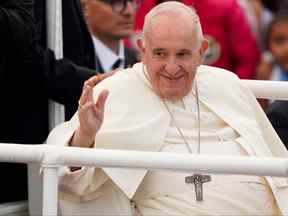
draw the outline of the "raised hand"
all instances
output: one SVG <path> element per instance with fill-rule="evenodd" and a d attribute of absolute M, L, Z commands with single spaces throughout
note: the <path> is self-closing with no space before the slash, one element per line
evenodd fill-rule
<path fill-rule="evenodd" d="M 79 102 L 78 113 L 79 122 L 80 124 L 78 128 L 75 132 L 73 137 L 70 143 L 71 146 L 85 147 L 89 147 L 94 144 L 94 139 L 97 132 L 100 128 L 103 122 L 104 116 L 105 103 L 108 95 L 108 91 L 104 90 L 100 93 L 95 103 L 94 104 L 93 97 L 93 86 L 107 76 L 97 76 L 91 78 L 85 82 Z"/>
<path fill-rule="evenodd" d="M 107 98 L 108 94 L 108 90 L 104 90 L 100 93 L 98 98 L 96 102 L 94 104 L 93 97 L 93 91 L 91 86 L 87 85 L 85 85 L 80 99 L 79 102 L 78 114 L 80 125 L 80 129 L 83 134 L 84 135 L 88 137 L 94 137 L 101 126 L 103 121 L 104 115 L 105 102 Z"/>

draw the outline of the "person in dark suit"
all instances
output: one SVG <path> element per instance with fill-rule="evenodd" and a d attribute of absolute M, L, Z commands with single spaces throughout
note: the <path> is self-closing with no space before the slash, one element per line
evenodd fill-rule
<path fill-rule="evenodd" d="M 1 116 L 0 143 L 39 143 L 43 142 L 48 133 L 48 116 L 47 95 L 44 86 L 44 76 L 42 76 L 40 71 L 33 71 L 31 63 L 33 60 L 33 42 L 35 38 L 34 30 L 34 25 L 31 8 L 32 2 L 29 0 L 0 0 L 0 53 L 0 92 L 1 104 L 0 108 Z M 10 192 L 1 191 L 0 199 L 0 203 L 27 199 L 27 174 L 26 165 L 22 164 L 0 163 L 0 170 L 2 174 L 0 180 L 0 185 L 11 188 Z"/>
<path fill-rule="evenodd" d="M 288 101 L 275 101 L 269 106 L 266 112 L 267 116 L 272 124 L 274 128 L 278 134 L 280 138 L 288 150 Z"/>
<path fill-rule="evenodd" d="M 1 118 L 0 143 L 39 144 L 44 142 L 49 132 L 48 107 L 48 100 L 52 99 L 71 108 L 71 113 L 76 111 L 79 97 L 81 93 L 83 84 L 88 78 L 93 77 L 96 73 L 94 48 L 86 25 L 82 16 L 79 0 L 75 0 L 63 1 L 63 12 L 64 56 L 66 57 L 57 61 L 52 50 L 47 49 L 46 45 L 45 8 L 46 0 L 41 0 L 1 0 L 0 3 L 0 81 L 0 92 L 1 104 L 0 108 Z M 22 200 L 27 200 L 28 196 L 27 188 L 27 168 L 25 164 L 0 163 L 0 170 L 3 175 L 0 179 L 0 185 L 13 189 L 13 192 L 9 191 L 9 193 L 2 190 L 0 198 L 0 203 Z M 69 106 L 76 103 L 76 107 Z"/>
<path fill-rule="evenodd" d="M 71 118 L 73 114 L 77 109 L 78 105 L 78 99 L 80 95 L 84 81 L 90 77 L 96 74 L 95 61 L 95 53 L 92 40 L 83 16 L 81 7 L 80 0 L 76 0 L 62 1 L 63 37 L 63 52 L 64 58 L 57 61 L 55 60 L 54 53 L 47 49 L 46 42 L 47 29 L 46 28 L 46 9 L 45 11 L 46 0 L 36 0 L 34 10 L 37 29 L 38 31 L 38 40 L 41 47 L 45 49 L 45 51 L 42 49 L 37 57 L 43 58 L 45 62 L 43 70 L 47 71 L 46 74 L 50 74 L 48 86 L 50 90 L 51 97 L 56 100 L 65 105 L 65 119 L 67 120 Z M 62 93 L 59 98 L 59 91 L 63 92 Z"/>
<path fill-rule="evenodd" d="M 134 63 L 138 62 L 137 53 L 134 49 L 129 48 L 125 46 L 123 40 L 129 38 L 132 34 L 134 25 L 135 15 L 138 5 L 138 0 L 107 1 L 81 0 L 84 16 L 92 37 L 96 55 L 96 69 L 101 73 L 113 70 L 117 68 L 124 68 L 132 66 Z"/>

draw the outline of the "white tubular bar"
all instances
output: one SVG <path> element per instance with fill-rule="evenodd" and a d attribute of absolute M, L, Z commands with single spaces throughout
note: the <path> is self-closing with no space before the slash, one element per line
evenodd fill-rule
<path fill-rule="evenodd" d="M 241 82 L 245 85 L 251 89 L 255 96 L 255 97 L 260 98 L 268 99 L 281 100 L 288 100 L 288 82 L 286 81 L 274 81 L 254 80 L 248 80 L 242 79 Z"/>
<path fill-rule="evenodd" d="M 39 159 L 38 163 L 42 163 L 44 168 L 47 166 L 64 166 L 68 165 L 73 166 L 85 166 L 106 167 L 142 169 L 156 170 L 161 169 L 184 172 L 199 172 L 221 174 L 238 174 L 247 175 L 270 176 L 288 177 L 288 158 L 283 158 L 255 157 L 227 156 L 201 155 L 169 153 L 115 150 L 93 149 L 70 147 L 61 147 L 42 145 L 34 146 L 35 145 L 0 144 L 0 161 L 15 162 L 19 161 L 19 152 L 14 153 L 14 149 L 21 150 L 23 155 L 26 157 L 20 156 L 21 162 L 27 163 L 31 162 L 30 156 L 33 160 Z M 11 154 L 9 158 L 7 158 L 7 154 Z M 35 151 L 31 149 L 35 146 Z"/>
<path fill-rule="evenodd" d="M 62 58 L 63 56 L 63 40 L 62 19 L 62 0 L 49 0 L 51 1 L 46 1 L 46 17 L 47 23 L 46 21 L 47 29 L 47 46 L 54 51 L 56 59 Z"/>
<path fill-rule="evenodd" d="M 288 176 L 288 159 L 280 158 L 263 158 L 222 156 L 202 155 L 181 154 L 175 153 L 168 153 L 133 151 L 115 150 L 108 150 L 92 149 L 94 150 L 74 148 L 71 147 L 61 152 L 61 156 L 56 160 L 63 165 L 77 165 L 101 167 L 128 168 L 146 169 L 153 170 L 167 170 L 185 172 L 200 172 L 204 173 L 227 174 L 257 175 L 260 176 L 276 176 L 283 177 Z M 53 154 L 55 158 L 57 154 Z"/>
<path fill-rule="evenodd" d="M 37 147 L 41 145 L 33 145 L 13 144 L 9 143 L 5 144 L 6 143 L 0 143 L 0 162 L 5 162 L 26 163 L 40 163 L 43 159 L 45 150 L 42 148 Z"/>
<path fill-rule="evenodd" d="M 46 11 L 47 17 L 46 15 L 47 25 L 47 42 L 48 48 L 49 48 L 54 51 L 56 59 L 59 59 L 63 57 L 63 40 L 62 17 L 62 0 L 47 0 L 46 3 Z M 57 125 L 65 121 L 64 112 L 64 106 L 60 104 L 50 100 L 49 103 L 49 129 L 51 130 Z"/>
<path fill-rule="evenodd" d="M 71 147 L 60 147 L 48 145 L 38 145 L 0 144 L 0 162 L 31 163 L 37 162 L 42 164 L 43 172 L 43 201 L 42 216 L 57 216 L 58 188 L 58 165 L 107 167 L 158 170 L 168 170 L 182 172 L 196 172 L 222 174 L 239 174 L 246 175 L 269 176 L 288 177 L 288 158 L 268 158 L 220 156 L 169 153 L 130 151 L 116 150 L 91 149 Z"/>
<path fill-rule="evenodd" d="M 56 216 L 57 214 L 58 193 L 58 167 L 56 166 L 43 166 L 43 186 L 42 203 L 43 201 L 42 214 L 44 216 Z"/>

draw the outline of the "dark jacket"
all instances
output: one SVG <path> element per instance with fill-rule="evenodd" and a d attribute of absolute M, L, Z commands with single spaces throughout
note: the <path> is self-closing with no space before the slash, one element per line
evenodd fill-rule
<path fill-rule="evenodd" d="M 77 65 L 66 58 L 60 60 L 56 60 L 52 51 L 46 48 L 45 37 L 41 37 L 45 34 L 45 0 L 35 0 L 36 6 L 32 0 L 0 0 L 0 7 L 0 92 L 1 104 L 0 108 L 1 118 L 0 143 L 11 143 L 36 144 L 43 143 L 48 134 L 48 100 L 53 99 L 66 105 L 78 101 L 84 81 L 96 73 L 94 70 L 86 68 L 94 64 L 94 51 L 87 43 L 87 39 L 89 35 L 88 30 L 85 31 L 86 26 L 81 17 L 81 12 L 78 8 L 79 4 L 78 0 L 73 0 L 65 1 L 65 7 L 63 7 L 64 37 L 64 48 L 72 47 L 76 50 L 69 50 L 71 59 L 82 66 Z M 4 192 L 8 190 L 1 190 L 0 202 L 23 200 L 27 200 L 27 182 L 26 165 L 20 164 L 16 164 L 0 163 L 0 171 L 2 174 L 0 180 L 0 185 L 10 188 L 9 193 Z M 37 22 L 33 19 L 34 14 Z M 40 27 L 40 31 L 35 27 Z M 71 38 L 73 38 L 73 47 Z"/>
<path fill-rule="evenodd" d="M 125 68 L 133 66 L 135 63 L 139 62 L 139 59 L 137 57 L 137 51 L 131 48 L 125 47 L 124 50 L 124 54 L 125 58 L 124 67 Z M 104 73 L 105 72 L 101 64 L 100 60 L 96 54 L 96 68 L 97 72 L 102 73 Z"/>
<path fill-rule="evenodd" d="M 277 133 L 288 150 L 288 101 L 275 101 L 269 106 L 266 112 L 268 117 Z"/>
<path fill-rule="evenodd" d="M 34 38 L 34 28 L 32 16 L 24 7 L 26 2 L 18 0 L 2 0 L 0 3 L 0 68 L 0 92 L 1 104 L 0 108 L 1 118 L 0 142 L 17 143 L 38 143 L 43 142 L 48 131 L 47 120 L 42 121 L 43 115 L 47 113 L 47 107 L 45 107 L 46 95 L 42 88 L 43 80 L 39 80 L 33 76 L 32 69 L 30 64 L 32 57 L 32 46 Z M 27 181 L 25 165 L 21 164 L 16 164 L 0 163 L 0 173 L 1 171 L 0 185 L 9 188 L 9 192 L 3 189 L 1 190 L 0 203 L 11 201 L 27 199 L 27 191 L 26 187 Z M 41 95 L 38 96 L 36 92 Z"/>
<path fill-rule="evenodd" d="M 82 86 L 85 80 L 96 74 L 95 65 L 95 56 L 93 43 L 91 38 L 83 16 L 79 0 L 71 0 L 67 1 L 62 1 L 63 27 L 63 50 L 64 58 L 56 62 L 53 53 L 46 50 L 44 53 L 46 62 L 43 64 L 48 78 L 49 96 L 53 99 L 65 105 L 65 116 L 66 120 L 70 119 L 77 109 L 77 102 L 81 94 Z M 38 34 L 38 41 L 40 41 L 41 46 L 46 48 L 46 39 L 47 32 L 46 25 L 46 13 L 45 8 L 46 0 L 37 0 L 35 3 L 35 12 Z"/>

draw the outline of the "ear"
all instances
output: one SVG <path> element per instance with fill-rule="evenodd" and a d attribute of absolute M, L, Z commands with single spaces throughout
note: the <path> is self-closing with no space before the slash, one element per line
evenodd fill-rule
<path fill-rule="evenodd" d="M 208 40 L 207 39 L 203 39 L 201 43 L 200 54 L 202 57 L 203 57 L 205 53 L 209 46 Z"/>
<path fill-rule="evenodd" d="M 143 48 L 144 50 L 143 40 L 139 38 L 138 38 L 136 42 L 138 48 L 142 53 Z"/>
<path fill-rule="evenodd" d="M 141 39 L 137 39 L 136 43 L 140 54 L 140 58 L 142 61 L 143 63 L 144 59 L 144 55 L 145 51 L 144 41 Z"/>

